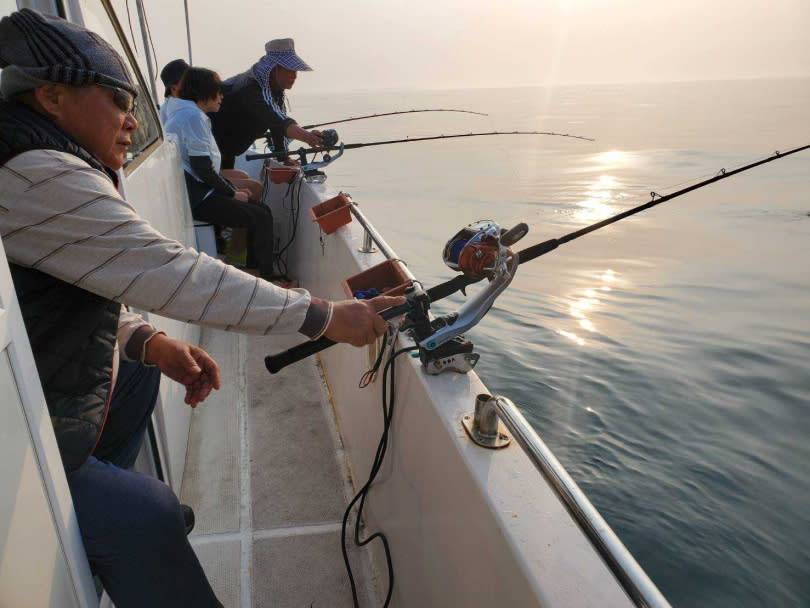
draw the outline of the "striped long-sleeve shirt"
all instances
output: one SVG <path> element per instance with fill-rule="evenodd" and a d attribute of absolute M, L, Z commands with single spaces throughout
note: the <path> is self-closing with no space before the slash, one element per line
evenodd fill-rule
<path fill-rule="evenodd" d="M 0 234 L 9 261 L 25 267 L 34 268 L 92 292 L 137 308 L 175 319 L 217 328 L 258 334 L 299 332 L 313 339 L 323 334 L 331 315 L 331 304 L 312 296 L 304 289 L 285 290 L 241 271 L 164 236 L 156 230 L 123 199 L 108 178 L 73 155 L 52 150 L 34 150 L 17 155 L 0 168 Z"/>

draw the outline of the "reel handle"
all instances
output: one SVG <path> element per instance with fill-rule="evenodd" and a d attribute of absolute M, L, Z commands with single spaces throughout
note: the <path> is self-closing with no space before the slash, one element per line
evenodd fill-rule
<path fill-rule="evenodd" d="M 507 247 L 512 245 L 525 237 L 529 230 L 528 225 L 524 222 L 520 222 L 502 234 L 500 238 L 501 243 Z"/>
<path fill-rule="evenodd" d="M 269 355 L 265 357 L 265 365 L 268 371 L 272 374 L 276 373 L 287 366 L 333 346 L 336 342 L 324 336 L 317 340 L 300 344 L 278 354 L 274 355 Z M 390 308 L 380 313 L 380 315 L 383 319 L 387 320 L 405 313 L 410 312 L 411 306 L 407 303 L 400 306 Z"/>

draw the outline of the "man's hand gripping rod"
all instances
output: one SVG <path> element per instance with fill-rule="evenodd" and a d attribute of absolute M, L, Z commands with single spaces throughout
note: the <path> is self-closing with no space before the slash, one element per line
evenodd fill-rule
<path fill-rule="evenodd" d="M 431 322 L 426 319 L 410 319 L 414 322 L 407 325 L 428 326 L 432 328 L 427 336 L 416 335 L 420 348 L 429 351 L 433 351 L 478 323 L 488 311 L 496 299 L 511 282 L 520 262 L 517 254 L 511 252 L 507 248 L 525 236 L 529 227 L 524 223 L 520 223 L 497 238 L 497 251 L 491 266 L 486 266 L 481 269 L 489 280 L 487 288 L 462 306 L 459 311 L 439 318 Z M 425 292 L 420 289 L 415 289 L 405 295 L 409 299 L 405 304 L 383 311 L 380 315 L 383 319 L 388 320 L 404 314 L 426 316 L 429 302 L 436 301 L 485 277 L 481 276 L 472 278 L 461 275 L 456 279 L 465 278 L 468 282 L 446 294 L 431 294 L 432 289 Z M 276 373 L 288 365 L 308 357 L 335 344 L 335 342 L 324 336 L 317 340 L 298 345 L 276 355 L 265 356 L 265 365 L 270 373 Z M 495 222 L 487 222 L 491 226 L 489 235 L 494 236 L 500 232 Z M 428 306 L 416 304 L 417 300 L 426 301 Z"/>

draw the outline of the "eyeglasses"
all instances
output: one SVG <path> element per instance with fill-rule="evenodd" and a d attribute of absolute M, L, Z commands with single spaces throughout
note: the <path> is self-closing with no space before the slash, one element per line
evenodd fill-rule
<path fill-rule="evenodd" d="M 97 85 L 114 91 L 112 99 L 115 105 L 123 112 L 134 115 L 137 109 L 137 103 L 134 95 L 126 90 L 111 85 L 101 84 Z"/>

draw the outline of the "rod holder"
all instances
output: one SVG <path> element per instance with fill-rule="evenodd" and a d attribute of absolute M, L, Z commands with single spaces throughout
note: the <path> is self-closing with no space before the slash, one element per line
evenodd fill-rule
<path fill-rule="evenodd" d="M 358 251 L 364 253 L 371 253 L 378 252 L 374 245 L 371 233 L 366 229 L 364 227 L 364 233 L 363 242 L 362 246 L 358 248 Z"/>
<path fill-rule="evenodd" d="M 501 449 L 507 447 L 512 440 L 499 418 L 497 400 L 489 394 L 478 394 L 475 400 L 475 411 L 462 416 L 462 424 L 473 442 L 482 447 L 489 449 Z"/>

